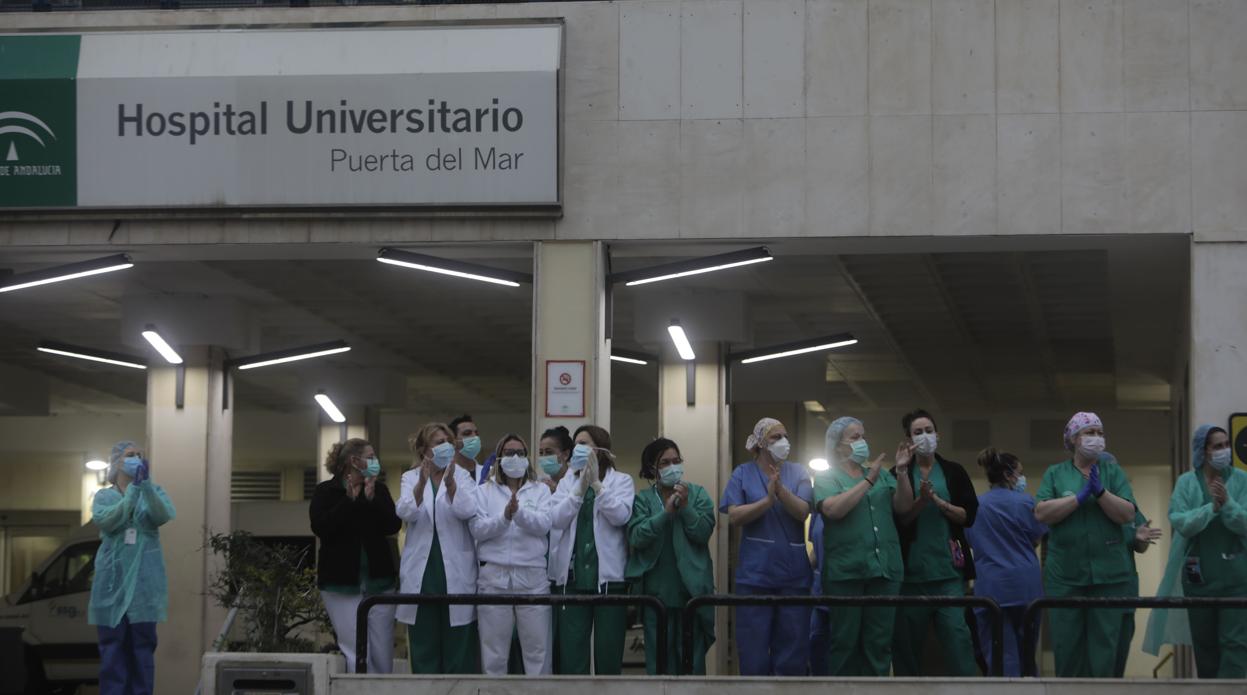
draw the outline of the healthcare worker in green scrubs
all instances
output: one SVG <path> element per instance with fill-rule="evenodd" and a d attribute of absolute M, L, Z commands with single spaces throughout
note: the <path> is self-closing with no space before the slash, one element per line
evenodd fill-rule
<path fill-rule="evenodd" d="M 944 458 L 937 453 L 938 433 L 934 418 L 924 410 L 916 410 L 902 417 L 902 429 L 914 449 L 915 465 L 909 467 L 908 477 L 916 499 L 910 512 L 896 519 L 906 571 L 900 594 L 907 596 L 966 596 L 966 580 L 974 579 L 974 566 L 964 530 L 974 524 L 978 508 L 978 499 L 969 476 L 960 464 Z M 939 607 L 906 606 L 898 608 L 893 651 L 894 672 L 898 676 L 950 675 L 956 677 L 971 677 L 979 674 L 964 607 Z M 942 674 L 924 672 L 923 661 L 928 633 L 933 623 L 942 654 L 944 667 Z"/>
<path fill-rule="evenodd" d="M 559 483 L 551 501 L 550 571 L 556 579 L 555 594 L 606 595 L 627 594 L 625 578 L 627 555 L 626 527 L 632 512 L 635 490 L 631 476 L 617 471 L 609 432 L 601 427 L 585 425 L 576 430 L 568 472 Z M 591 652 L 593 672 L 599 675 L 617 675 L 621 673 L 627 623 L 627 609 L 623 606 L 562 606 L 556 609 L 559 674 L 590 674 Z"/>
<path fill-rule="evenodd" d="M 1220 427 L 1205 425 L 1196 430 L 1192 444 L 1193 470 L 1180 475 L 1171 498 L 1169 516 L 1175 534 L 1166 572 L 1158 596 L 1225 597 L 1247 597 L 1247 472 L 1234 467 L 1229 434 Z M 1247 679 L 1247 610 L 1231 609 L 1194 608 L 1186 610 L 1155 610 L 1150 617 L 1144 650 L 1156 655 L 1161 644 L 1193 644 L 1198 678 Z"/>
<path fill-rule="evenodd" d="M 670 439 L 658 438 L 642 451 L 641 477 L 653 481 L 651 487 L 636 494 L 631 518 L 627 525 L 630 550 L 626 574 L 635 592 L 658 597 L 668 607 L 667 634 L 666 675 L 683 675 L 682 609 L 691 597 L 714 593 L 713 567 L 708 545 L 716 523 L 714 504 L 704 487 L 684 481 L 683 460 L 678 446 Z M 693 675 L 705 675 L 705 653 L 714 640 L 714 608 L 707 606 L 699 609 L 694 634 Z M 647 674 L 656 675 L 658 617 L 649 610 L 644 611 L 644 637 Z"/>
<path fill-rule="evenodd" d="M 404 473 L 401 480 L 401 493 L 395 505 L 396 514 L 406 525 L 406 535 L 400 563 L 401 592 L 420 594 L 477 594 L 478 565 L 475 543 L 468 524 L 478 514 L 475 474 L 454 463 L 456 449 L 453 431 L 443 423 L 429 423 L 408 440 L 415 457 L 413 469 Z M 467 674 L 479 672 L 479 641 L 475 608 L 469 605 L 398 606 L 397 620 L 408 625 L 409 660 L 412 672 L 419 674 Z"/>
<path fill-rule="evenodd" d="M 863 424 L 854 417 L 841 417 L 830 424 L 825 439 L 829 469 L 818 474 L 814 486 L 815 505 L 825 520 L 824 540 L 823 595 L 834 596 L 898 595 L 904 575 L 900 544 L 893 516 L 909 514 L 915 500 L 908 473 L 914 447 L 906 441 L 898 447 L 896 465 L 891 472 L 883 469 L 884 453 L 871 461 Z M 831 651 L 829 666 L 831 676 L 888 676 L 891 668 L 895 608 L 890 606 L 837 607 L 830 610 Z"/>
<path fill-rule="evenodd" d="M 1045 592 L 1048 597 L 1122 597 L 1130 594 L 1131 548 L 1123 536 L 1122 526 L 1133 521 L 1137 510 L 1130 485 L 1122 468 L 1114 460 L 1099 460 L 1105 448 L 1104 429 L 1100 418 L 1093 413 L 1075 413 L 1065 428 L 1064 444 L 1074 457 L 1047 468 L 1036 499 L 1035 518 L 1050 529 L 1044 576 Z M 1049 620 L 1057 677 L 1114 677 L 1123 612 L 1121 608 L 1095 609 L 1050 609 Z"/>

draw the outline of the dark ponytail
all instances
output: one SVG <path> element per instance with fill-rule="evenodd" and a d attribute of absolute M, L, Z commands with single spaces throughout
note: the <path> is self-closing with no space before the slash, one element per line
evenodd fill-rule
<path fill-rule="evenodd" d="M 981 452 L 978 457 L 978 463 L 985 471 L 989 481 L 993 486 L 1006 484 L 1009 477 L 1016 468 L 1019 460 L 1014 454 L 1000 451 L 992 446 Z"/>
<path fill-rule="evenodd" d="M 546 430 L 541 436 L 538 441 L 548 438 L 554 439 L 557 443 L 559 450 L 565 453 L 569 453 L 574 447 L 574 443 L 567 427 L 561 425 Z"/>

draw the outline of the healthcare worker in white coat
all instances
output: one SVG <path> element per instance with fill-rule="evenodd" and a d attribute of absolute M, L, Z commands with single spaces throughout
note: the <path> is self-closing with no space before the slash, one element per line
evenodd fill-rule
<path fill-rule="evenodd" d="M 547 571 L 548 536 L 551 525 L 549 502 L 551 493 L 547 485 L 538 481 L 536 468 L 530 461 L 527 445 L 519 435 L 509 434 L 500 441 L 494 453 L 495 466 L 489 471 L 489 479 L 477 488 L 478 515 L 470 522 L 470 529 L 477 542 L 477 556 L 479 561 L 478 590 L 480 594 L 549 594 Z M 482 668 L 485 675 L 498 676 L 507 674 L 513 631 L 518 634 L 525 674 L 530 675 L 547 674 L 551 615 L 550 606 L 479 606 L 478 611 Z"/>
<path fill-rule="evenodd" d="M 568 474 L 563 477 L 551 502 L 552 523 L 550 575 L 556 585 L 555 592 L 573 595 L 626 594 L 625 573 L 627 558 L 626 527 L 631 515 L 635 494 L 633 479 L 615 468 L 609 433 L 601 427 L 586 425 L 577 429 Z M 557 641 L 559 674 L 589 674 L 591 648 L 595 674 L 616 675 L 621 673 L 627 618 L 626 606 L 560 606 L 557 620 Z"/>
<path fill-rule="evenodd" d="M 468 524 L 477 513 L 476 483 L 472 474 L 453 463 L 455 455 L 454 435 L 446 424 L 430 422 L 408 440 L 415 457 L 414 467 L 402 475 L 400 496 L 395 505 L 397 516 L 405 522 L 406 536 L 400 564 L 401 592 L 419 594 L 475 594 L 477 582 L 477 554 Z M 410 663 L 413 674 L 458 674 L 477 673 L 479 644 L 475 620 L 475 607 L 468 605 L 405 605 L 398 608 L 397 619 L 408 625 Z"/>

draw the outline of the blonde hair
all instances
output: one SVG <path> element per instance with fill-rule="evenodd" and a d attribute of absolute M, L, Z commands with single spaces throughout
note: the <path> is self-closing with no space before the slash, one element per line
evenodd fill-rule
<path fill-rule="evenodd" d="M 346 469 L 348 459 L 354 456 L 361 456 L 370 445 L 368 441 L 357 438 L 353 438 L 345 441 L 333 444 L 326 456 L 324 464 L 326 471 L 336 478 Z"/>
<path fill-rule="evenodd" d="M 490 473 L 490 477 L 497 485 L 505 485 L 501 464 L 503 447 L 510 441 L 517 441 L 523 445 L 529 462 L 528 468 L 525 477 L 526 481 L 536 481 L 537 475 L 534 460 L 532 456 L 527 443 L 519 434 L 507 434 L 499 440 L 494 452 L 494 464 Z"/>
<path fill-rule="evenodd" d="M 445 433 L 448 441 L 453 443 L 455 436 L 447 424 L 434 422 L 423 425 L 415 434 L 409 435 L 408 440 L 409 447 L 414 456 L 412 467 L 416 468 L 420 465 L 425 453 L 431 448 L 430 443 L 438 431 Z"/>

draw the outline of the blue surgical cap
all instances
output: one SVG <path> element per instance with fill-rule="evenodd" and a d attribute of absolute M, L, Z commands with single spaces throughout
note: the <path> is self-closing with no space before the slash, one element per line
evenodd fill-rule
<path fill-rule="evenodd" d="M 853 417 L 845 416 L 837 419 L 830 424 L 826 432 L 825 441 L 826 452 L 829 461 L 834 461 L 835 457 L 834 452 L 842 437 L 845 430 L 849 426 L 855 424 L 862 425 L 861 421 Z"/>
<path fill-rule="evenodd" d="M 124 440 L 115 444 L 111 451 L 109 463 L 113 466 L 118 466 L 122 462 L 122 458 L 126 450 L 131 448 L 138 449 L 139 447 L 136 442 L 128 440 Z"/>
<path fill-rule="evenodd" d="M 1191 459 L 1192 467 L 1197 470 L 1203 466 L 1206 458 L 1205 453 L 1208 439 L 1213 430 L 1219 430 L 1224 431 L 1224 428 L 1213 425 L 1201 425 L 1194 433 L 1192 439 L 1192 455 Z"/>

